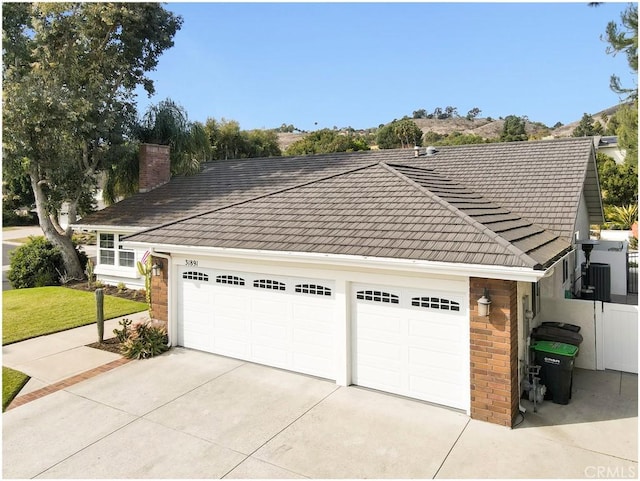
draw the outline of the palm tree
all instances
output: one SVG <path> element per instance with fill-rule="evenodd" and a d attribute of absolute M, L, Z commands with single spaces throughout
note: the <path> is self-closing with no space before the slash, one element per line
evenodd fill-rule
<path fill-rule="evenodd" d="M 112 168 L 108 171 L 103 196 L 106 203 L 113 203 L 119 198 L 131 195 L 137 191 L 139 174 L 138 155 L 138 143 L 150 143 L 170 146 L 171 175 L 191 175 L 199 172 L 203 162 L 211 159 L 211 146 L 203 125 L 197 122 L 189 122 L 185 109 L 170 99 L 166 99 L 155 105 L 151 105 L 138 123 L 131 128 L 131 136 L 133 141 L 127 151 Z"/>
<path fill-rule="evenodd" d="M 201 162 L 209 160 L 211 147 L 202 123 L 189 123 L 186 111 L 179 105 L 170 99 L 166 99 L 157 105 L 150 106 L 139 125 L 134 130 L 134 135 L 140 142 L 164 145 L 169 145 L 171 149 L 171 169 L 172 175 L 189 175 L 199 172 Z"/>

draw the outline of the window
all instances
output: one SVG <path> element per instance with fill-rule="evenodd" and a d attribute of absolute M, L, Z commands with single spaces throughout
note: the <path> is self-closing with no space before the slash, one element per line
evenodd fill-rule
<path fill-rule="evenodd" d="M 253 283 L 253 287 L 267 289 L 278 290 L 285 291 L 285 284 L 281 282 L 273 280 L 265 279 L 260 280 L 255 280 Z"/>
<path fill-rule="evenodd" d="M 135 267 L 135 252 L 131 250 L 124 249 L 122 245 L 119 245 L 118 255 L 119 259 L 119 265 L 122 267 L 131 267 L 131 268 Z"/>
<path fill-rule="evenodd" d="M 433 297 L 413 297 L 411 303 L 412 306 L 417 307 L 434 309 L 454 311 L 460 311 L 460 305 L 458 302 L 443 298 Z"/>
<path fill-rule="evenodd" d="M 375 291 L 368 290 L 364 291 L 357 291 L 357 299 L 378 302 L 397 304 L 399 303 L 399 296 L 385 292 L 379 291 Z"/>
<path fill-rule="evenodd" d="M 230 275 L 220 275 L 216 277 L 216 283 L 223 284 L 235 285 L 244 286 L 245 284 L 245 280 L 239 277 Z"/>
<path fill-rule="evenodd" d="M 298 293 L 309 294 L 313 295 L 326 296 L 331 296 L 331 289 L 320 285 L 310 284 L 300 284 L 295 286 L 295 292 Z"/>
<path fill-rule="evenodd" d="M 119 243 L 119 235 L 111 233 L 100 233 L 98 243 L 99 241 L 99 264 L 124 267 L 131 268 L 135 268 L 135 252 L 132 250 L 124 249 L 123 245 Z"/>
<path fill-rule="evenodd" d="M 115 234 L 109 234 L 101 233 L 99 237 L 99 263 L 109 265 L 115 265 Z"/>
<path fill-rule="evenodd" d="M 187 271 L 182 274 L 182 278 L 184 279 L 193 280 L 204 281 L 208 282 L 209 278 L 208 275 L 201 272 L 195 271 Z"/>

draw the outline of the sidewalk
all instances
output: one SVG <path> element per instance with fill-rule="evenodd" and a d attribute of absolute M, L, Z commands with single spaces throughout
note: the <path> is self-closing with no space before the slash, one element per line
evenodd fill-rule
<path fill-rule="evenodd" d="M 2 347 L 3 365 L 29 375 L 31 378 L 16 397 L 8 409 L 37 398 L 98 374 L 126 362 L 120 355 L 85 346 L 98 340 L 97 328 L 95 323 L 88 325 L 7 345 Z M 118 328 L 120 319 L 127 318 L 134 322 L 143 320 L 148 317 L 147 311 L 140 312 L 105 321 L 105 339 L 113 337 L 113 329 Z"/>

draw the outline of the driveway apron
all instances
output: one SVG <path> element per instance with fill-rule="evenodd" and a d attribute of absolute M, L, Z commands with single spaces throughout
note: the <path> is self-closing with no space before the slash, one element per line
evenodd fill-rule
<path fill-rule="evenodd" d="M 524 422 L 515 430 L 469 419 L 463 412 L 356 387 L 340 387 L 331 381 L 176 347 L 164 355 L 148 360 L 133 362 L 3 413 L 3 473 L 5 478 L 231 478 L 257 479 L 280 478 L 532 478 L 585 477 L 610 472 L 620 477 L 637 476 L 637 396 L 629 395 L 638 377 L 609 372 L 576 374 L 574 398 L 567 407 L 544 402 L 537 413 L 528 412 Z M 597 402 L 598 395 L 608 398 Z"/>

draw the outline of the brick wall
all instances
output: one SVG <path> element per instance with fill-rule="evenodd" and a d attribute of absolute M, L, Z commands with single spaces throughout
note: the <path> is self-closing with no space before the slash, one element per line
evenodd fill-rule
<path fill-rule="evenodd" d="M 169 146 L 152 144 L 141 144 L 139 154 L 139 192 L 147 192 L 166 183 L 170 180 L 170 150 Z"/>
<path fill-rule="evenodd" d="M 155 257 L 152 257 L 152 265 L 161 262 L 163 266 L 160 276 L 151 275 L 151 290 L 152 294 L 151 299 L 151 318 L 168 323 L 168 260 Z"/>
<path fill-rule="evenodd" d="M 470 330 L 471 418 L 512 427 L 518 414 L 519 398 L 518 370 L 517 303 L 517 283 L 513 281 L 477 278 L 470 278 Z M 489 296 L 492 302 L 489 317 L 478 317 L 477 300 L 483 295 L 485 287 L 489 292 Z"/>

